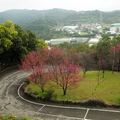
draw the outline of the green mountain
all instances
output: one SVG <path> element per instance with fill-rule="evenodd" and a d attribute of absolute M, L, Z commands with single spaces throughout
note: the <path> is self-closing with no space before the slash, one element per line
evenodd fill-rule
<path fill-rule="evenodd" d="M 46 34 L 52 34 L 50 30 L 54 27 L 56 26 L 65 25 L 72 25 L 86 23 L 100 23 L 109 24 L 113 23 L 120 22 L 120 11 L 105 12 L 94 10 L 96 11 L 78 11 L 80 12 L 70 10 L 58 9 L 53 9 L 49 10 L 10 10 L 2 12 L 0 12 L 0 23 L 1 23 L 7 20 L 11 20 L 17 24 L 21 25 L 25 28 L 26 28 L 30 29 L 38 34 L 44 38 L 47 39 L 47 36 L 46 38 L 44 37 L 48 35 Z"/>

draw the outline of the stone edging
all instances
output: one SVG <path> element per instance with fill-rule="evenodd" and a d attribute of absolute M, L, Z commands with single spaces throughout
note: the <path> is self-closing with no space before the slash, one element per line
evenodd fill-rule
<path fill-rule="evenodd" d="M 23 86 L 25 83 L 24 81 L 19 87 L 17 93 L 20 98 L 24 101 L 28 102 L 28 103 L 36 105 L 40 105 L 50 107 L 57 108 L 70 109 L 80 109 L 84 110 L 88 109 L 96 111 L 101 111 L 105 112 L 103 111 L 110 112 L 115 112 L 120 113 L 120 111 L 119 110 L 105 109 L 89 108 L 85 107 L 87 108 L 82 107 L 78 107 L 68 106 L 64 106 L 60 105 L 62 106 L 58 105 L 54 105 L 46 104 L 35 102 L 32 101 L 27 99 L 20 95 L 20 90 Z"/>

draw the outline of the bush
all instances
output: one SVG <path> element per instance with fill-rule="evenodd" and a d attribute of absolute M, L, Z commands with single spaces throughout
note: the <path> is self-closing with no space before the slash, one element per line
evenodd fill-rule
<path fill-rule="evenodd" d="M 49 99 L 50 101 L 53 95 L 53 92 L 55 91 L 52 90 L 48 90 L 50 91 L 46 91 L 41 94 L 40 99 L 48 101 Z"/>
<path fill-rule="evenodd" d="M 26 117 L 17 117 L 13 115 L 0 115 L 0 120 L 32 120 L 30 118 Z"/>
<path fill-rule="evenodd" d="M 32 120 L 28 117 L 23 117 L 19 119 L 17 120 Z"/>
<path fill-rule="evenodd" d="M 16 120 L 17 119 L 16 116 L 10 115 L 2 115 L 0 120 Z"/>
<path fill-rule="evenodd" d="M 25 90 L 25 93 L 27 93 L 33 96 L 39 97 L 40 95 L 41 97 L 42 92 L 39 86 L 39 85 L 32 83 L 31 83 L 27 85 L 24 90 Z"/>
<path fill-rule="evenodd" d="M 31 83 L 29 84 L 25 87 L 24 92 L 30 95 L 35 98 L 37 98 L 43 100 L 47 100 L 45 101 L 50 100 L 51 100 L 51 99 L 53 95 L 53 92 L 55 91 L 51 90 L 52 89 L 42 92 L 39 86 L 39 85 L 32 83 Z"/>
<path fill-rule="evenodd" d="M 85 101 L 84 103 L 86 106 L 97 107 L 107 107 L 107 105 L 104 101 L 96 100 L 87 100 L 89 101 Z"/>

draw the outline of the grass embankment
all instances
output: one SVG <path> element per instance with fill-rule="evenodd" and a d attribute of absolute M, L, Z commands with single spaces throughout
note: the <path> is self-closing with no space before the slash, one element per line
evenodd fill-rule
<path fill-rule="evenodd" d="M 83 80 L 82 80 L 75 86 L 68 89 L 67 94 L 66 96 L 63 96 L 62 91 L 62 89 L 54 83 L 50 82 L 52 83 L 47 84 L 46 89 L 47 90 L 54 90 L 54 95 L 53 93 L 52 99 L 58 101 L 67 101 L 78 102 L 91 99 L 95 100 L 99 100 L 103 101 L 108 104 L 115 104 L 119 105 L 120 103 L 120 73 L 115 72 L 113 75 L 111 71 L 109 71 L 105 72 L 105 77 L 100 79 L 99 84 L 98 86 L 98 84 L 97 71 L 88 71 L 86 75 Z M 34 93 L 38 95 L 39 96 L 41 95 L 41 91 L 38 85 L 31 83 L 26 88 L 26 90 L 30 93 Z"/>

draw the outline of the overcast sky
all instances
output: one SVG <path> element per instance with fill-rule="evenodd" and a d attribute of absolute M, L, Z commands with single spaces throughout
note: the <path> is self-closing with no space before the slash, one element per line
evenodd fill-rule
<path fill-rule="evenodd" d="M 83 11 L 90 10 L 100 10 L 105 11 L 120 10 L 120 0 L 0 0 L 0 11 L 2 11 L 10 9 L 34 9 L 41 10 L 45 9 L 60 8 L 71 10 Z"/>

